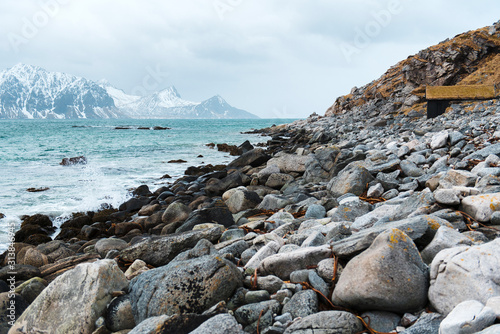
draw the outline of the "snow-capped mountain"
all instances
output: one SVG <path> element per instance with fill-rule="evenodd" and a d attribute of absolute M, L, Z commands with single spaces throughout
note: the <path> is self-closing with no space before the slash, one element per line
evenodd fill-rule
<path fill-rule="evenodd" d="M 145 96 L 138 96 L 128 95 L 121 90 L 106 83 L 101 85 L 115 101 L 115 105 L 132 118 L 155 118 L 220 119 L 232 119 L 259 118 L 256 116 L 243 110 L 235 108 L 228 104 L 223 98 L 218 95 L 202 102 L 195 102 L 184 100 L 173 86 L 158 92 Z"/>
<path fill-rule="evenodd" d="M 203 102 L 194 102 L 183 100 L 175 88 L 171 87 L 145 96 L 136 96 L 127 94 L 122 90 L 114 87 L 105 80 L 97 82 L 78 77 L 56 72 L 49 72 L 39 67 L 23 64 L 19 64 L 0 73 L 0 118 L 16 119 L 21 118 L 51 118 L 56 119 L 89 118 L 203 118 L 225 119 L 238 118 L 257 118 L 257 116 L 231 106 L 219 96 L 215 96 Z"/>
<path fill-rule="evenodd" d="M 39 67 L 19 64 L 0 73 L 0 118 L 14 119 L 19 118 L 50 118 L 54 119 L 75 118 L 116 118 L 124 116 L 115 105 L 113 100 L 102 87 L 87 79 L 56 72 L 49 72 Z"/>

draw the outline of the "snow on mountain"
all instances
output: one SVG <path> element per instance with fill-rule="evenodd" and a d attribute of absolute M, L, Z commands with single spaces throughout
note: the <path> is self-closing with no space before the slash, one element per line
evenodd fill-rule
<path fill-rule="evenodd" d="M 174 86 L 145 96 L 128 95 L 122 90 L 115 87 L 105 80 L 95 82 L 79 77 L 57 72 L 49 72 L 39 67 L 29 65 L 19 64 L 0 73 L 0 118 L 14 119 L 19 118 L 48 118 L 59 119 L 82 118 L 176 118 L 180 119 L 203 118 L 221 119 L 244 118 L 258 118 L 257 116 L 231 106 L 221 96 L 215 96 L 203 102 L 193 102 L 182 99 Z"/>
<path fill-rule="evenodd" d="M 83 78 L 57 72 L 49 72 L 39 67 L 23 64 L 19 64 L 0 73 L 0 118 L 30 118 L 50 118 L 54 119 L 77 118 L 116 118 L 124 116 L 114 104 L 113 100 L 102 87 L 91 81 Z"/>

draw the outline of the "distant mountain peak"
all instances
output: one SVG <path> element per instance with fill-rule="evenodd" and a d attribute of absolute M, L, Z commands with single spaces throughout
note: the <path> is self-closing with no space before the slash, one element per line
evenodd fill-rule
<path fill-rule="evenodd" d="M 232 107 L 219 95 L 213 97 L 202 102 L 194 102 L 182 99 L 176 88 L 171 86 L 145 96 L 130 95 L 109 83 L 106 79 L 102 79 L 97 82 L 59 72 L 50 72 L 37 66 L 20 63 L 0 73 L 0 118 L 54 118 L 58 119 L 73 118 L 185 118 L 257 118 L 256 116 L 245 111 Z"/>

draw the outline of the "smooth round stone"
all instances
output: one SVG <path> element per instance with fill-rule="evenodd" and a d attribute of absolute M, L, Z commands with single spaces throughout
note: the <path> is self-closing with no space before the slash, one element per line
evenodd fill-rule
<path fill-rule="evenodd" d="M 260 290 L 256 291 L 248 291 L 245 295 L 245 302 L 248 304 L 258 303 L 262 301 L 265 301 L 270 299 L 270 295 L 268 291 L 266 290 Z"/>

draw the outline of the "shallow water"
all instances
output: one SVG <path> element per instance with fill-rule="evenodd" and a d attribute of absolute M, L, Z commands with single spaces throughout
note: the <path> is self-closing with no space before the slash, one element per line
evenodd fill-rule
<path fill-rule="evenodd" d="M 254 144 L 267 141 L 267 137 L 239 133 L 256 128 L 261 128 L 277 124 L 288 123 L 293 120 L 258 120 L 42 120 L 0 120 L 0 210 L 6 217 L 0 220 L 0 252 L 7 248 L 7 229 L 10 223 L 19 228 L 21 216 L 41 213 L 49 215 L 58 225 L 73 212 L 96 210 L 104 203 L 118 206 L 129 197 L 129 189 L 146 183 L 153 189 L 170 180 L 160 180 L 161 175 L 168 174 L 174 178 L 181 176 L 186 168 L 193 165 L 227 163 L 234 158 L 224 153 L 208 148 L 207 143 L 225 143 L 238 145 L 248 139 Z M 88 164 L 67 167 L 59 164 L 64 157 L 83 156 L 87 158 Z M 168 126 L 171 130 L 140 130 L 138 127 Z M 27 192 L 27 188 L 46 188 L 50 189 L 42 192 Z M 176 159 L 187 160 L 185 164 L 171 164 L 166 162 Z M 125 130 L 116 130 L 117 126 L 130 128 Z"/>

